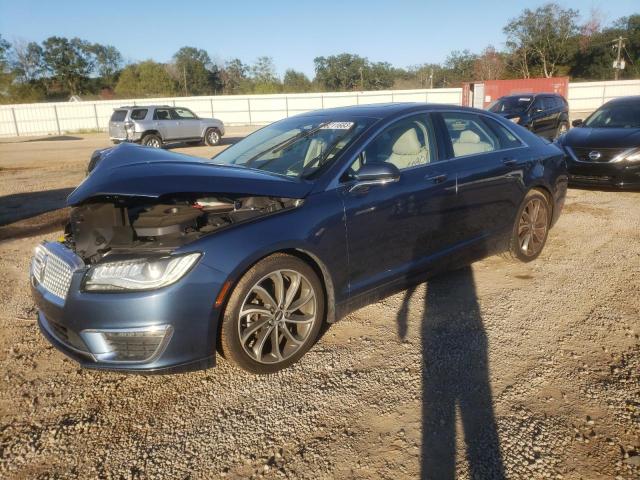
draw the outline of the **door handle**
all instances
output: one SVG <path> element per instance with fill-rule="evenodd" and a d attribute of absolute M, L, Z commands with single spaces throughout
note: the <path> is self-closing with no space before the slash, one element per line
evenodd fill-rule
<path fill-rule="evenodd" d="M 425 177 L 426 182 L 427 181 L 430 181 L 437 184 L 444 182 L 447 178 L 447 175 L 445 174 L 439 174 L 441 175 L 437 175 L 429 177 Z"/>
<path fill-rule="evenodd" d="M 504 165 L 508 166 L 512 166 L 516 164 L 517 162 L 517 160 L 512 158 L 503 158 L 502 161 Z"/>

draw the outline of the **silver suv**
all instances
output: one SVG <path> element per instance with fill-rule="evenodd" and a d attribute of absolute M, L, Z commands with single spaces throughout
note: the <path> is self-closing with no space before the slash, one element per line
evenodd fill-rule
<path fill-rule="evenodd" d="M 151 147 L 159 148 L 168 143 L 187 142 L 203 142 L 211 146 L 219 144 L 225 132 L 223 123 L 219 119 L 207 118 L 200 118 L 189 109 L 164 105 L 150 106 L 125 106 L 114 110 L 109 123 L 109 132 L 110 138 L 114 143 L 127 142 L 134 142 Z"/>

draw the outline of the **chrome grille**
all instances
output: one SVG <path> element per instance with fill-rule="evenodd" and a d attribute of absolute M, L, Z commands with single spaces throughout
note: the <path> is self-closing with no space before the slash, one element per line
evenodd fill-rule
<path fill-rule="evenodd" d="M 599 163 L 608 162 L 629 149 L 627 148 L 593 148 L 571 147 L 573 153 L 577 160 L 584 162 Z"/>
<path fill-rule="evenodd" d="M 31 273 L 34 279 L 46 290 L 60 299 L 65 300 L 70 286 L 73 273 L 84 265 L 81 259 L 70 250 L 60 243 L 45 243 L 36 247 L 32 263 Z"/>

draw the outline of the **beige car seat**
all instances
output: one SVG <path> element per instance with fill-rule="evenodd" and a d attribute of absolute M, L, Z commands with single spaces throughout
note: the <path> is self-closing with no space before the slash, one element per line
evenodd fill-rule
<path fill-rule="evenodd" d="M 413 127 L 399 134 L 392 146 L 392 152 L 387 161 L 393 164 L 400 169 L 404 169 L 428 163 L 429 153 L 427 147 L 420 143 L 415 127 Z"/>
<path fill-rule="evenodd" d="M 453 142 L 453 146 L 455 157 L 460 156 L 469 155 L 492 151 L 493 147 L 489 143 L 481 141 L 481 140 L 478 134 L 470 130 L 466 130 L 461 132 L 460 136 L 457 140 Z"/>

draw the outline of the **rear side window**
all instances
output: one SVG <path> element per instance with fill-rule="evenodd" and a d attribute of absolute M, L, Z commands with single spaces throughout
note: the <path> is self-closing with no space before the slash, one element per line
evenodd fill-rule
<path fill-rule="evenodd" d="M 120 122 L 124 121 L 126 116 L 127 112 L 126 110 L 115 110 L 112 115 L 111 117 L 111 121 L 116 122 Z"/>
<path fill-rule="evenodd" d="M 451 141 L 454 157 L 459 157 L 484 153 L 501 149 L 500 140 L 497 134 L 477 115 L 464 112 L 446 112 L 441 114 Z"/>
<path fill-rule="evenodd" d="M 486 123 L 494 132 L 497 135 L 500 149 L 504 149 L 515 148 L 522 146 L 522 142 L 506 127 L 497 121 L 486 117 L 482 117 L 482 121 Z"/>
<path fill-rule="evenodd" d="M 142 120 L 147 117 L 148 109 L 136 109 L 132 111 L 131 115 L 131 119 L 136 120 Z"/>

